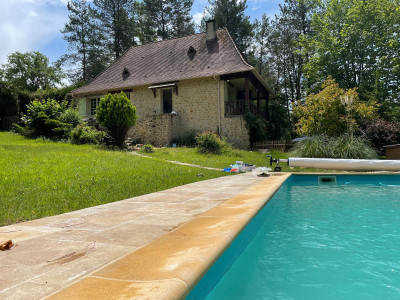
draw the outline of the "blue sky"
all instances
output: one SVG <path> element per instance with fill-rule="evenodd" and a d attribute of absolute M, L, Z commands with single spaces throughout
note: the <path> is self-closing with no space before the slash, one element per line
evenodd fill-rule
<path fill-rule="evenodd" d="M 9 54 L 16 51 L 24 52 L 29 51 L 38 51 L 48 56 L 52 62 L 56 60 L 67 51 L 67 43 L 63 40 L 60 31 L 68 20 L 68 11 L 66 7 L 68 0 L 0 0 L 0 64 L 6 63 L 6 59 Z M 275 14 L 279 12 L 279 4 L 284 0 L 247 0 L 248 8 L 246 12 L 252 19 L 259 18 L 265 13 L 271 17 Z M 205 7 L 209 2 L 206 0 L 195 0 L 192 11 L 195 21 L 200 20 Z"/>

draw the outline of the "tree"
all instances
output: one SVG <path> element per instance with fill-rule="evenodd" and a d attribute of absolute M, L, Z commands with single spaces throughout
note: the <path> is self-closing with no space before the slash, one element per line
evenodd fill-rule
<path fill-rule="evenodd" d="M 180 37 L 194 33 L 194 25 L 190 13 L 194 0 L 143 0 L 142 17 L 142 29 L 146 34 L 146 39 L 144 42 L 155 40 L 165 40 L 174 37 Z"/>
<path fill-rule="evenodd" d="M 322 79 L 330 75 L 345 89 L 357 87 L 361 100 L 374 100 L 382 103 L 386 101 L 398 104 L 400 79 L 400 61 L 399 57 L 400 49 L 400 0 L 332 0 L 325 2 L 325 8 L 314 16 L 312 22 L 312 28 L 315 34 L 306 40 L 306 46 L 309 50 L 310 57 L 305 67 L 311 88 L 317 89 Z"/>
<path fill-rule="evenodd" d="M 74 0 L 68 2 L 67 7 L 69 11 L 69 21 L 65 24 L 64 29 L 60 31 L 64 34 L 63 38 L 68 42 L 68 50 L 71 52 L 63 55 L 60 60 L 61 64 L 70 63 L 79 67 L 72 70 L 70 76 L 73 82 L 84 81 L 89 81 L 98 75 L 105 67 L 109 60 L 108 51 L 102 47 L 102 42 L 104 42 L 104 38 L 97 20 L 98 16 L 97 12 L 90 6 L 86 0 Z"/>
<path fill-rule="evenodd" d="M 117 58 L 130 47 L 135 44 L 135 28 L 132 27 L 132 19 L 129 17 L 133 14 L 136 7 L 133 0 L 94 0 L 93 2 L 98 11 L 98 16 L 105 33 L 108 33 L 106 37 L 109 42 L 106 46 L 114 55 Z"/>
<path fill-rule="evenodd" d="M 311 136 L 317 135 L 337 136 L 347 132 L 351 136 L 358 128 L 360 124 L 364 123 L 368 120 L 372 120 L 377 118 L 377 114 L 378 108 L 375 102 L 368 103 L 360 101 L 356 89 L 350 89 L 346 91 L 340 88 L 338 84 L 331 76 L 322 84 L 322 91 L 316 94 L 310 94 L 303 105 L 299 105 L 294 108 L 294 114 L 298 117 L 298 121 L 296 131 L 300 134 Z"/>
<path fill-rule="evenodd" d="M 4 78 L 8 81 L 14 84 L 16 88 L 22 90 L 35 91 L 40 88 L 44 89 L 48 87 L 53 87 L 56 83 L 60 83 L 62 78 L 62 73 L 58 67 L 49 65 L 49 60 L 46 56 L 39 52 L 25 52 L 27 53 L 14 52 L 8 56 L 8 63 L 3 66 Z"/>
<path fill-rule="evenodd" d="M 237 45 L 239 50 L 243 53 L 246 53 L 250 45 L 253 32 L 253 27 L 250 21 L 250 17 L 245 15 L 245 11 L 247 7 L 246 2 L 247 0 L 240 1 L 232 0 L 209 0 L 210 6 L 206 7 L 206 13 L 203 17 L 203 23 L 207 17 L 215 20 L 218 28 L 226 27 Z"/>
<path fill-rule="evenodd" d="M 115 140 L 117 146 L 122 147 L 124 144 L 126 135 L 130 127 L 135 126 L 137 117 L 136 112 L 136 106 L 135 108 L 122 91 L 120 94 L 109 94 L 102 98 L 96 112 L 96 118 L 99 123 L 106 128 L 107 128 L 110 134 Z"/>

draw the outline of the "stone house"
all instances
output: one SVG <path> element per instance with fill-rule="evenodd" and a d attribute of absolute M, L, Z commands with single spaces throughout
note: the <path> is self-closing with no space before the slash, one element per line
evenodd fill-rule
<path fill-rule="evenodd" d="M 77 99 L 80 113 L 87 117 L 93 116 L 101 97 L 109 93 L 125 92 L 130 100 L 137 109 L 138 123 L 128 132 L 130 136 L 143 142 L 159 146 L 170 144 L 173 139 L 193 131 L 212 131 L 224 136 L 235 146 L 241 148 L 249 148 L 249 138 L 243 117 L 245 111 L 246 103 L 252 112 L 262 117 L 268 116 L 268 101 L 272 91 L 253 66 L 248 63 L 238 50 L 227 29 L 215 30 L 215 21 L 208 21 L 206 32 L 178 38 L 132 47 L 86 86 L 74 90 L 70 93 Z"/>

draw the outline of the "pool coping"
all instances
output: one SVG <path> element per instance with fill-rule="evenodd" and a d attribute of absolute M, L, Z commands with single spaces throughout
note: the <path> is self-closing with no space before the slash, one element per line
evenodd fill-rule
<path fill-rule="evenodd" d="M 91 298 L 100 299 L 119 298 L 184 299 L 239 234 L 273 196 L 284 182 L 290 177 L 292 173 L 280 173 L 269 177 L 217 206 L 196 217 L 165 235 L 109 264 L 93 272 L 87 276 L 67 287 L 51 295 L 45 299 L 84 299 Z"/>

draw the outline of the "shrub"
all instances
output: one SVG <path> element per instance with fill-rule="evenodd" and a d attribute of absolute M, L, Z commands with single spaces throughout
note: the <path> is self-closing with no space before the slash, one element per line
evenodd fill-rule
<path fill-rule="evenodd" d="M 130 127 L 136 124 L 137 115 L 136 114 L 136 109 L 129 100 L 123 92 L 119 94 L 109 94 L 102 98 L 96 112 L 96 118 L 100 124 L 106 128 L 111 136 L 115 139 L 117 146 L 122 147 L 124 143 L 126 135 Z"/>
<path fill-rule="evenodd" d="M 377 158 L 377 154 L 367 141 L 361 137 L 352 137 L 346 134 L 338 137 L 315 136 L 311 139 L 299 142 L 295 146 L 292 155 L 300 157 L 319 158 L 332 158 L 355 159 L 372 159 Z"/>
<path fill-rule="evenodd" d="M 35 100 L 30 103 L 27 107 L 27 113 L 24 115 L 23 120 L 27 131 L 24 135 L 28 136 L 29 131 L 31 137 L 37 137 L 41 136 L 54 139 L 58 139 L 67 138 L 72 125 L 63 122 L 59 119 L 61 115 L 66 109 L 66 104 L 61 104 L 54 100 L 48 99 L 49 100 L 41 101 Z"/>
<path fill-rule="evenodd" d="M 225 138 L 221 137 L 214 133 L 210 132 L 205 132 L 198 134 L 196 137 L 197 147 L 200 152 L 203 153 L 220 154 L 228 151 L 231 150 L 231 145 L 227 142 Z"/>
<path fill-rule="evenodd" d="M 149 144 L 145 144 L 144 146 L 143 144 L 143 151 L 146 153 L 152 153 L 154 152 L 154 148 L 153 145 Z"/>
<path fill-rule="evenodd" d="M 174 139 L 173 140 L 172 142 L 177 144 L 178 146 L 195 147 L 196 145 L 196 138 L 197 132 L 193 130 L 194 131 L 189 131 L 183 135 L 180 136 Z"/>
<path fill-rule="evenodd" d="M 380 119 L 378 119 L 371 122 L 367 123 L 365 127 L 361 131 L 362 135 L 366 137 L 371 143 L 374 148 L 378 153 L 383 154 L 383 146 L 388 145 L 395 144 L 400 141 L 400 122 L 391 122 Z"/>
<path fill-rule="evenodd" d="M 101 131 L 99 131 L 92 127 L 86 125 L 80 124 L 70 132 L 70 139 L 72 144 L 97 144 L 101 141 L 105 134 Z"/>
<path fill-rule="evenodd" d="M 83 120 L 78 110 L 73 108 L 69 108 L 62 112 L 59 118 L 60 121 L 64 123 L 70 124 L 74 127 L 75 127 L 82 123 Z"/>
<path fill-rule="evenodd" d="M 6 129 L 7 126 L 6 121 L 6 117 L 19 115 L 18 114 L 18 99 L 14 89 L 11 84 L 4 82 L 0 82 L 0 129 Z"/>

